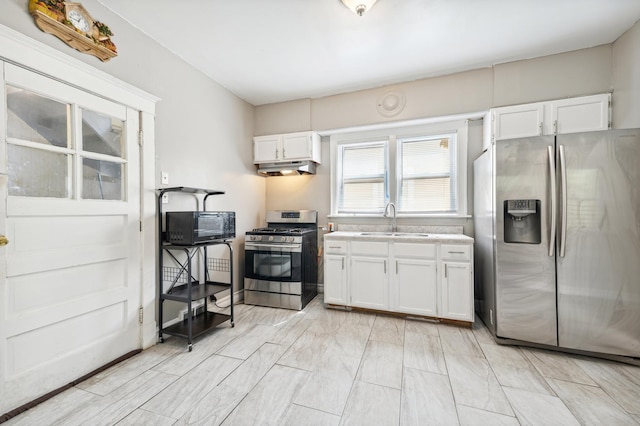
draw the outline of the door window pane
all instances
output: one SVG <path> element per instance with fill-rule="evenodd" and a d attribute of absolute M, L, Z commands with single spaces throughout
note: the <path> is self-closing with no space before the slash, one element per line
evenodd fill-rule
<path fill-rule="evenodd" d="M 87 199 L 118 200 L 124 200 L 123 181 L 123 164 L 106 161 L 83 158 L 83 167 L 82 198 Z"/>
<path fill-rule="evenodd" d="M 7 86 L 7 137 L 59 147 L 68 147 L 70 106 L 41 96 L 25 90 Z"/>
<path fill-rule="evenodd" d="M 100 114 L 83 108 L 82 113 L 82 142 L 84 151 L 108 155 L 122 158 L 123 154 L 123 121 L 119 119 Z"/>
<path fill-rule="evenodd" d="M 71 196 L 69 175 L 70 165 L 70 155 L 10 144 L 7 144 L 8 164 L 8 195 L 19 196 L 68 198 Z"/>

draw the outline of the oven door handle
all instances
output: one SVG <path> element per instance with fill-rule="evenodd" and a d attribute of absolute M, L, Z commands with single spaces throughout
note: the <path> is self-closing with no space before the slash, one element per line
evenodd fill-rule
<path fill-rule="evenodd" d="M 266 248 L 273 249 L 277 248 L 294 249 L 299 249 L 301 246 L 298 244 L 290 244 L 292 245 L 284 244 L 263 244 L 249 243 L 245 243 L 245 251 L 246 249 L 257 248 Z"/>

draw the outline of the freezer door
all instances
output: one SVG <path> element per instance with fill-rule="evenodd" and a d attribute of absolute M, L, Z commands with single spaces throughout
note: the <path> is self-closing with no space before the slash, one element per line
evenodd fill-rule
<path fill-rule="evenodd" d="M 557 272 L 558 298 L 559 346 L 603 353 L 640 357 L 640 167 L 640 130 L 594 132 L 557 136 L 558 155 L 563 154 L 564 168 L 559 168 L 559 178 L 566 181 L 566 193 L 560 193 L 560 218 L 567 218 L 559 223 L 559 243 Z"/>
<path fill-rule="evenodd" d="M 551 345 L 557 345 L 557 331 L 554 240 L 551 234 L 551 223 L 552 219 L 551 200 L 552 167 L 555 167 L 554 150 L 554 138 L 545 136 L 496 142 L 496 192 L 495 203 L 496 227 L 496 308 L 497 335 L 501 337 Z M 528 230 L 537 220 L 539 227 L 537 234 L 534 229 Z M 533 209 L 537 211 L 538 217 L 531 217 Z"/>
<path fill-rule="evenodd" d="M 494 267 L 494 232 L 495 212 L 493 199 L 494 191 L 493 169 L 494 171 L 495 145 L 491 147 L 474 161 L 474 211 L 473 215 L 475 238 L 474 254 L 475 304 L 476 310 L 492 333 L 496 333 L 494 314 L 496 308 L 495 304 Z"/>

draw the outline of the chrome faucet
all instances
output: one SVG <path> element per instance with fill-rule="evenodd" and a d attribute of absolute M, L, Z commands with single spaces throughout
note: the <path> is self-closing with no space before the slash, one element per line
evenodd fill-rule
<path fill-rule="evenodd" d="M 385 207 L 384 213 L 383 216 L 385 217 L 389 217 L 390 211 L 390 207 L 393 207 L 392 226 L 392 232 L 396 233 L 397 229 L 397 225 L 396 212 L 397 212 L 395 204 L 392 202 L 388 202 Z"/>

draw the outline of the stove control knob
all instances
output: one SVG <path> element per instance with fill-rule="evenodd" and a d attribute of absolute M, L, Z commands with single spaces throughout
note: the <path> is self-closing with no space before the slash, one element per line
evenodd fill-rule
<path fill-rule="evenodd" d="M 287 237 L 283 236 L 280 238 L 281 242 L 285 242 L 287 239 Z"/>
<path fill-rule="evenodd" d="M 274 237 L 273 236 L 269 236 L 268 240 L 271 241 L 275 240 L 274 239 Z"/>
<path fill-rule="evenodd" d="M 294 241 L 294 237 L 288 237 L 287 240 L 288 242 L 292 242 Z"/>

